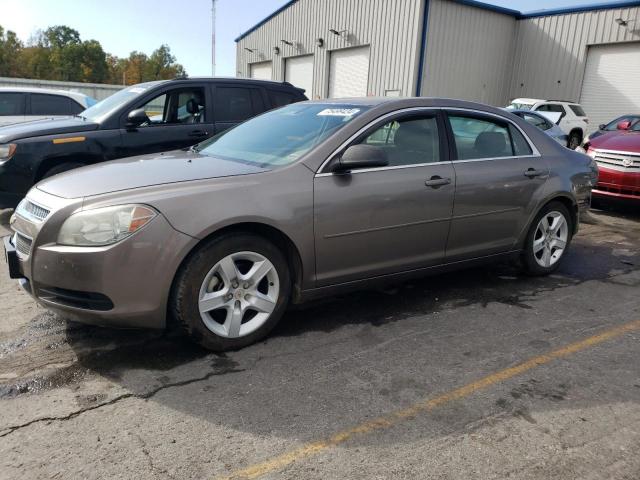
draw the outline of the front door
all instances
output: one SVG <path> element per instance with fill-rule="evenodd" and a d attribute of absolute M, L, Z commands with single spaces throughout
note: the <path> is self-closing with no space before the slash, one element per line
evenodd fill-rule
<path fill-rule="evenodd" d="M 543 158 L 535 152 L 520 130 L 513 124 L 500 117 L 465 111 L 450 111 L 448 117 L 453 139 L 453 165 L 456 173 L 456 188 L 455 201 L 447 249 L 447 261 L 454 261 L 511 251 L 542 195 L 548 175 L 548 168 Z"/>
<path fill-rule="evenodd" d="M 443 135 L 444 123 L 438 112 L 432 109 L 424 109 L 415 113 L 398 115 L 379 121 L 353 142 L 375 145 L 386 151 L 390 166 L 352 171 L 348 174 L 319 173 L 314 180 L 314 210 L 317 281 L 318 286 L 340 283 L 435 265 L 443 260 L 453 204 L 455 179 L 453 168 L 448 158 L 448 149 Z"/>
<path fill-rule="evenodd" d="M 122 151 L 120 157 L 174 150 L 188 147 L 200 142 L 213 135 L 213 127 L 210 110 L 206 104 L 211 101 L 203 84 L 202 86 L 177 87 L 167 89 L 150 99 L 145 99 L 131 109 L 144 108 L 148 120 L 140 126 L 133 128 L 126 128 L 126 114 L 123 120 L 123 126 L 121 130 L 122 142 Z"/>

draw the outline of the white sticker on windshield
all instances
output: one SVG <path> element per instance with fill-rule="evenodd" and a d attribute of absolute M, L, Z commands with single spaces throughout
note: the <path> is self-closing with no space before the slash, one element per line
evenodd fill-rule
<path fill-rule="evenodd" d="M 130 90 L 129 91 L 133 93 L 141 93 L 145 91 L 146 89 L 147 88 L 139 87 L 132 87 L 128 89 Z"/>
<path fill-rule="evenodd" d="M 351 116 L 359 112 L 361 109 L 353 109 L 329 108 L 323 110 L 316 115 L 321 116 L 335 116 L 346 117 Z"/>

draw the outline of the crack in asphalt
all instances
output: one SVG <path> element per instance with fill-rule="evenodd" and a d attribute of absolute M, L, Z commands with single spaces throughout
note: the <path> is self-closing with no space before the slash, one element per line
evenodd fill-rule
<path fill-rule="evenodd" d="M 163 385 L 142 394 L 130 392 L 121 395 L 102 403 L 80 409 L 63 416 L 41 417 L 37 418 L 25 423 L 4 428 L 2 433 L 0 433 L 0 438 L 5 437 L 19 430 L 42 422 L 61 421 L 66 421 L 77 417 L 85 413 L 118 403 L 123 400 L 134 398 L 144 400 L 148 400 L 160 392 L 169 388 L 180 387 L 208 380 L 213 377 L 233 373 L 241 373 L 247 369 L 229 368 L 226 369 L 216 370 L 209 372 L 205 375 L 199 377 Z"/>

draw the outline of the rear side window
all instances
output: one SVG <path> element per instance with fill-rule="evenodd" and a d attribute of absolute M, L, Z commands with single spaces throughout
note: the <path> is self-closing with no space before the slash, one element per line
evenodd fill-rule
<path fill-rule="evenodd" d="M 566 113 L 565 110 L 562 105 L 558 104 L 544 104 L 535 109 L 537 110 L 535 111 L 541 111 L 558 112 L 563 114 Z"/>
<path fill-rule="evenodd" d="M 586 114 L 583 109 L 580 105 L 569 105 L 570 108 L 576 116 L 584 117 Z"/>
<path fill-rule="evenodd" d="M 80 113 L 83 109 L 82 107 L 72 100 L 67 97 L 55 95 L 39 94 L 31 94 L 31 115 L 74 115 Z"/>
<path fill-rule="evenodd" d="M 25 104 L 24 100 L 25 96 L 21 93 L 0 93 L 0 116 L 24 115 L 25 111 L 24 104 Z"/>
<path fill-rule="evenodd" d="M 276 90 L 268 90 L 271 101 L 274 107 L 279 107 L 293 103 L 296 101 L 292 93 Z"/>
<path fill-rule="evenodd" d="M 508 127 L 506 122 L 495 121 L 485 118 L 449 114 L 449 121 L 453 132 L 455 144 L 457 152 L 457 159 L 461 160 L 468 159 L 497 158 L 514 156 L 514 152 Z"/>
<path fill-rule="evenodd" d="M 524 156 L 533 154 L 531 147 L 524 137 L 516 127 L 510 124 L 509 124 L 508 128 L 511 136 L 512 145 L 515 156 Z"/>
<path fill-rule="evenodd" d="M 254 116 L 254 110 L 252 104 L 252 100 L 251 89 L 234 87 L 215 87 L 214 112 L 217 121 L 228 122 L 240 122 Z"/>

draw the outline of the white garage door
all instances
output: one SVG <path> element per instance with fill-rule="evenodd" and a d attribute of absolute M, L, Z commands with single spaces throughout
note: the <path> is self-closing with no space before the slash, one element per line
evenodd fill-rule
<path fill-rule="evenodd" d="M 272 65 L 271 61 L 265 61 L 267 62 L 262 62 L 250 64 L 250 77 L 253 78 L 263 80 L 272 80 Z"/>
<path fill-rule="evenodd" d="M 590 125 L 594 128 L 601 124 L 609 122 L 620 115 L 640 112 L 640 42 L 633 43 L 593 46 L 589 47 L 580 101 L 586 113 L 590 119 Z"/>
<path fill-rule="evenodd" d="M 330 55 L 329 98 L 355 97 L 361 97 L 367 95 L 369 69 L 369 46 L 332 51 Z"/>
<path fill-rule="evenodd" d="M 312 99 L 313 75 L 314 60 L 313 55 L 306 55 L 304 56 L 293 57 L 285 59 L 285 80 L 295 86 L 304 89 L 307 97 Z"/>

